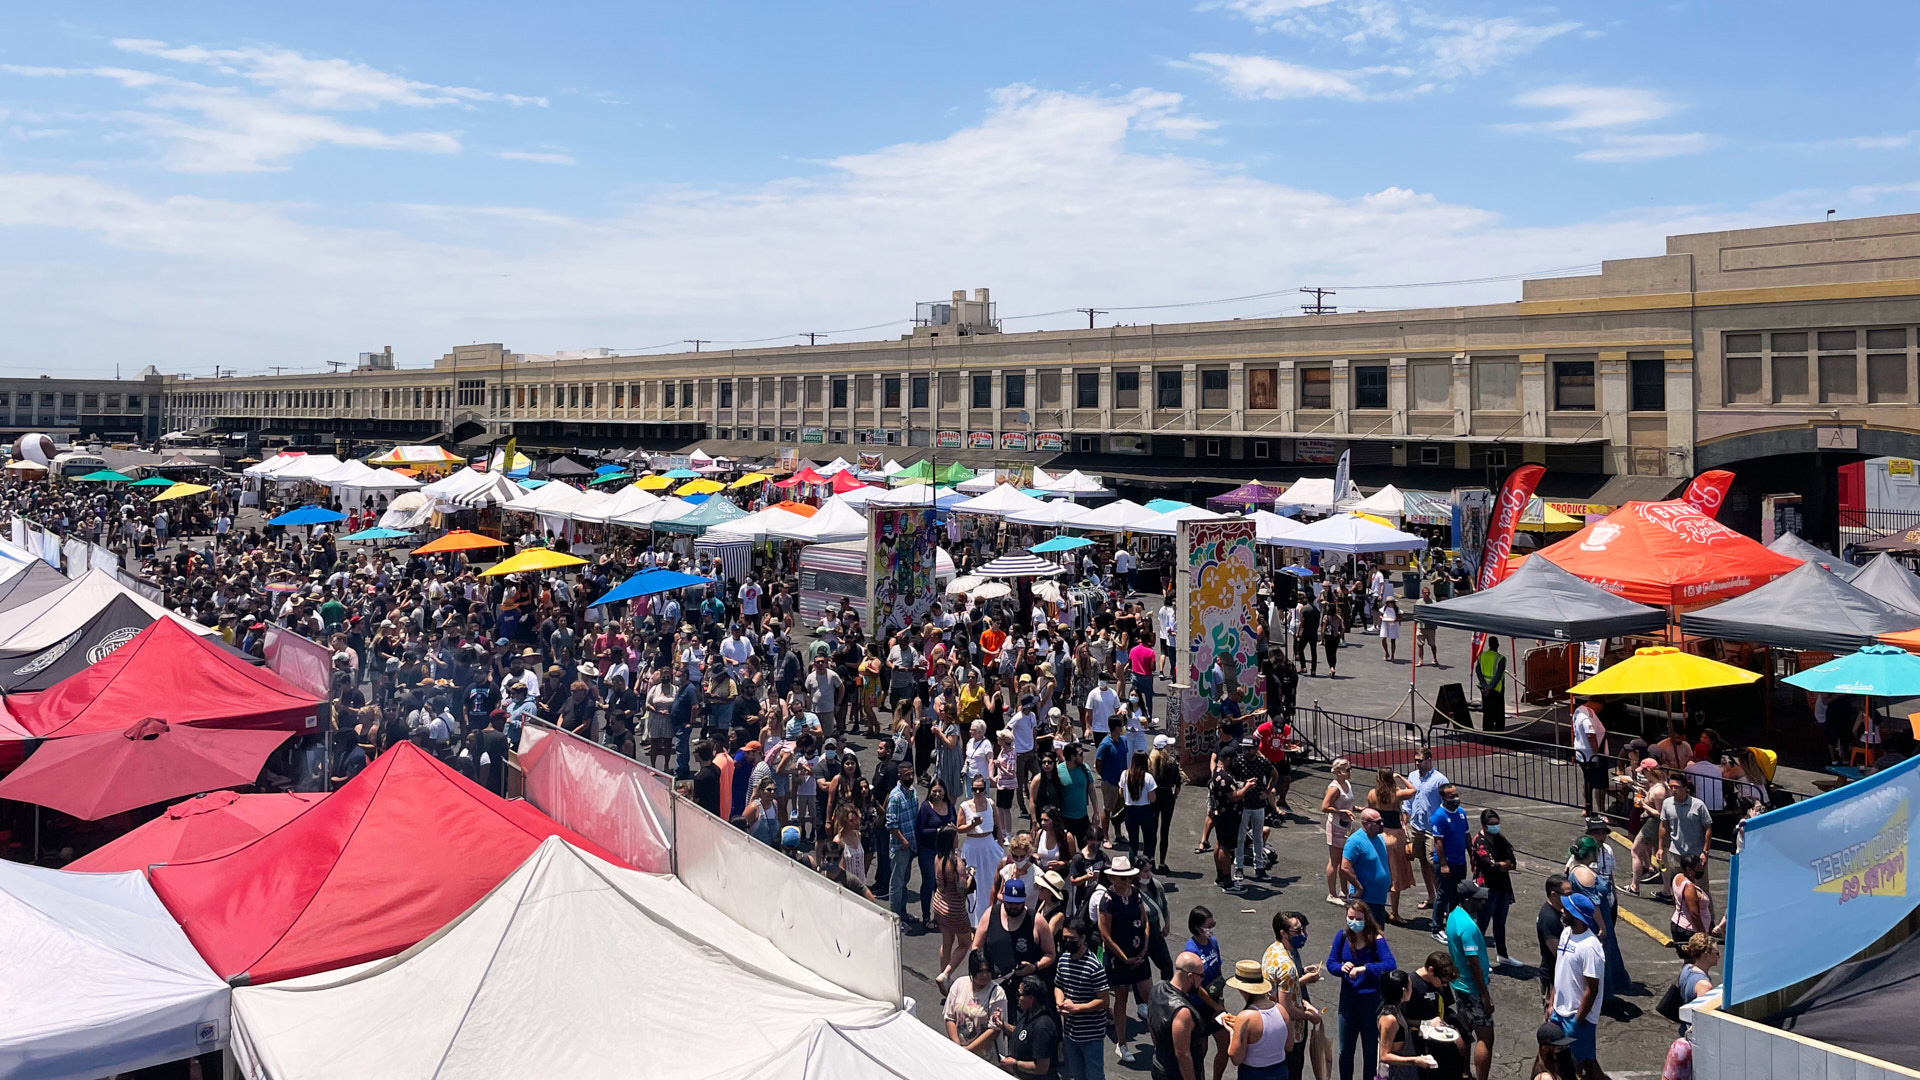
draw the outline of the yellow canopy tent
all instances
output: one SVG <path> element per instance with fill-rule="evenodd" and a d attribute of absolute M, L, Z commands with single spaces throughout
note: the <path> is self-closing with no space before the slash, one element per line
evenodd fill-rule
<path fill-rule="evenodd" d="M 649 475 L 641 478 L 634 482 L 633 486 L 645 491 L 656 491 L 663 490 L 672 486 L 675 481 L 663 475 Z"/>
<path fill-rule="evenodd" d="M 173 485 L 154 497 L 154 502 L 171 500 L 203 493 L 212 490 L 209 486 L 182 482 Z"/>
<path fill-rule="evenodd" d="M 583 565 L 587 560 L 575 556 L 544 548 L 537 548 L 526 551 L 500 562 L 481 572 L 481 576 L 493 576 L 561 568 L 569 566 Z"/>

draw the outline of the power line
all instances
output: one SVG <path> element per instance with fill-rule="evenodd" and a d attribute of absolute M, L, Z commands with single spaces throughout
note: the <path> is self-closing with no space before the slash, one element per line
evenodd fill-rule
<path fill-rule="evenodd" d="M 1078 308 L 1073 310 L 1087 315 L 1089 330 L 1094 329 L 1095 317 L 1101 314 L 1107 314 L 1110 312 L 1089 307 L 1090 308 Z"/>
<path fill-rule="evenodd" d="M 711 339 L 682 339 L 687 343 L 694 345 L 694 351 L 697 353 L 701 351 L 701 346 L 706 343 L 710 343 Z"/>

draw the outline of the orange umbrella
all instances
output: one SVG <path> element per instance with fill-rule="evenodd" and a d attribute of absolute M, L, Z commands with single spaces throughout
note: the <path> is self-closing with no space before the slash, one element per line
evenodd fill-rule
<path fill-rule="evenodd" d="M 505 542 L 466 530 L 452 530 L 441 537 L 413 550 L 412 554 L 427 554 L 506 546 Z"/>
<path fill-rule="evenodd" d="M 818 508 L 814 506 L 789 500 L 774 505 L 771 509 L 781 509 L 805 517 L 811 517 L 817 512 Z"/>

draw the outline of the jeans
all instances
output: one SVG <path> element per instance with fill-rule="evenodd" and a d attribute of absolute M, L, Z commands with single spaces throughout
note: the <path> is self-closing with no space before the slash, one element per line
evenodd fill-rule
<path fill-rule="evenodd" d="M 1085 1042 L 1062 1039 L 1065 1063 L 1064 1074 L 1072 1080 L 1104 1080 L 1104 1039 Z"/>
<path fill-rule="evenodd" d="M 1439 871 L 1436 861 L 1438 895 L 1434 899 L 1432 922 L 1434 930 L 1444 930 L 1448 916 L 1457 904 L 1459 884 L 1464 880 L 1466 868 L 1462 863 L 1450 859 L 1445 871 Z M 1433 842 L 1436 846 L 1444 842 L 1435 837 Z"/>
<path fill-rule="evenodd" d="M 1144 675 L 1136 673 L 1132 677 L 1132 687 L 1140 693 L 1143 706 L 1147 711 L 1149 723 L 1152 715 L 1153 703 L 1153 675 L 1149 673 Z"/>
<path fill-rule="evenodd" d="M 1259 871 L 1264 865 L 1264 848 L 1263 835 L 1265 807 L 1242 808 L 1239 833 L 1235 840 L 1234 855 L 1234 869 L 1239 873 L 1246 865 L 1246 848 L 1252 847 L 1252 868 Z"/>
<path fill-rule="evenodd" d="M 1153 860 L 1156 828 L 1158 819 L 1154 806 L 1150 804 L 1125 806 L 1124 819 L 1129 857 L 1136 860 L 1143 858 L 1150 864 Z"/>
<path fill-rule="evenodd" d="M 931 902 L 934 894 L 935 854 L 934 848 L 930 845 L 917 848 L 916 856 L 920 871 L 919 899 L 922 922 L 931 922 Z"/>
<path fill-rule="evenodd" d="M 690 746 L 691 726 L 681 726 L 676 728 L 674 734 L 677 759 L 677 776 L 685 776 L 690 773 Z"/>
<path fill-rule="evenodd" d="M 1379 994 L 1360 994 L 1342 991 L 1338 1010 L 1338 1067 L 1341 1080 L 1354 1080 L 1354 1056 L 1357 1043 L 1363 1064 L 1362 1080 L 1371 1080 L 1376 1072 L 1378 1041 L 1377 1023 L 1379 1004 Z"/>
<path fill-rule="evenodd" d="M 905 918 L 907 914 L 906 902 L 908 882 L 914 862 L 914 847 L 891 842 L 890 847 L 891 858 L 889 892 L 889 907 L 896 916 Z"/>
<path fill-rule="evenodd" d="M 1482 933 L 1494 944 L 1496 957 L 1509 957 L 1506 936 L 1506 923 L 1514 898 L 1509 892 L 1490 892 L 1490 896 L 1479 922 Z"/>

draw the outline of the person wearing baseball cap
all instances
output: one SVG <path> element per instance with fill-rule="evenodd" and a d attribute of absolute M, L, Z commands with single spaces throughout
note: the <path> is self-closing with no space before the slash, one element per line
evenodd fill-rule
<path fill-rule="evenodd" d="M 1596 1038 L 1607 964 L 1604 948 L 1595 931 L 1599 921 L 1592 899 L 1577 891 L 1562 898 L 1562 930 L 1559 942 L 1549 1019 L 1571 1040 L 1567 1048 L 1580 1074 L 1591 1079 L 1604 1076 L 1597 1062 Z"/>
<path fill-rule="evenodd" d="M 1493 1019 L 1494 1007 L 1489 985 L 1490 967 L 1484 935 L 1479 926 L 1490 897 L 1489 891 L 1469 877 L 1456 886 L 1456 902 L 1445 923 L 1450 956 L 1456 973 L 1451 983 L 1460 1021 L 1472 1034 L 1473 1076 L 1484 1077 L 1490 1071 L 1494 1033 Z"/>
<path fill-rule="evenodd" d="M 1012 877 L 1002 883 L 997 899 L 982 915 L 973 937 L 973 947 L 986 953 L 991 972 L 996 980 L 1016 979 L 1047 972 L 1055 961 L 1055 947 L 1050 928 L 1045 921 L 1037 918 L 1027 905 L 1027 887 L 1024 878 Z"/>

